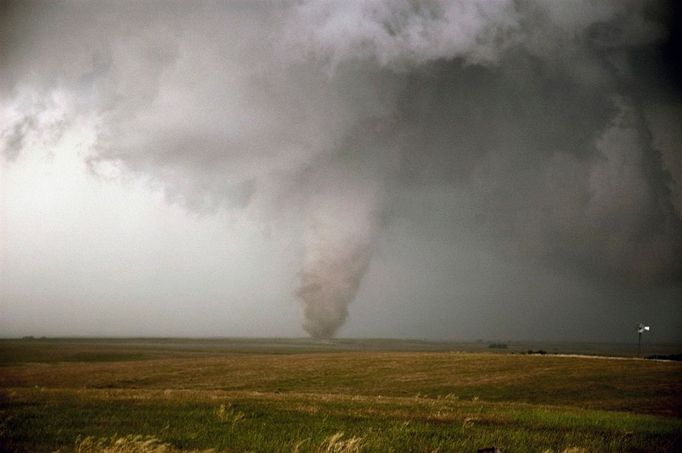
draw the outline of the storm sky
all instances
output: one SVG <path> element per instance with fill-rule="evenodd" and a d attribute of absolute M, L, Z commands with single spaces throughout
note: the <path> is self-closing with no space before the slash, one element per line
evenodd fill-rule
<path fill-rule="evenodd" d="M 636 341 L 636 323 L 651 324 L 650 341 L 682 341 L 682 77 L 678 2 L 559 0 L 191 2 L 33 1 L 0 1 L 0 336 L 277 336 Z"/>

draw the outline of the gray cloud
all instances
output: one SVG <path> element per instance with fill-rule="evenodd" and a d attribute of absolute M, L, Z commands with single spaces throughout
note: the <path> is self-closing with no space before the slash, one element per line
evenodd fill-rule
<path fill-rule="evenodd" d="M 198 4 L 113 3 L 9 3 L 2 49 L 2 100 L 6 106 L 3 154 L 10 160 L 25 151 L 28 133 L 39 141 L 80 115 L 97 118 L 97 140 L 86 161 L 92 172 L 101 176 L 135 175 L 161 185 L 169 199 L 201 214 L 238 208 L 274 224 L 302 220 L 300 284 L 296 293 L 302 304 L 304 329 L 313 336 L 330 337 L 341 327 L 386 229 L 408 217 L 420 226 L 415 235 L 428 231 L 432 214 L 404 201 L 417 192 L 451 193 L 437 208 L 448 213 L 447 227 L 460 231 L 461 240 L 474 242 L 507 261 L 538 264 L 571 275 L 630 287 L 679 288 L 682 276 L 682 224 L 680 220 L 680 138 L 669 131 L 679 117 L 679 80 L 657 76 L 671 69 L 660 52 L 672 32 L 667 3 L 638 1 L 471 1 L 463 2 L 397 1 Z M 28 98 L 49 99 L 65 99 L 50 117 L 46 107 L 26 107 Z"/>
<path fill-rule="evenodd" d="M 32 117 L 25 117 L 24 119 L 15 123 L 12 128 L 7 130 L 3 135 L 5 139 L 4 153 L 7 158 L 11 160 L 16 159 L 20 151 L 23 147 L 24 141 L 24 137 L 26 129 L 30 128 L 33 122 Z"/>

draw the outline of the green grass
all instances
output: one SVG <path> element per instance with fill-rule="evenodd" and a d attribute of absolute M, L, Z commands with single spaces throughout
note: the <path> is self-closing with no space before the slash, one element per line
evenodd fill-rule
<path fill-rule="evenodd" d="M 35 360 L 50 351 L 56 352 L 55 343 L 47 342 L 43 351 L 33 343 L 25 356 L 32 360 L 7 360 L 0 372 L 0 451 L 73 451 L 78 439 L 89 435 L 97 439 L 135 435 L 152 436 L 179 449 L 215 449 L 219 451 L 318 451 L 328 437 L 343 431 L 344 439 L 361 438 L 362 451 L 473 451 L 493 444 L 507 452 L 558 451 L 575 446 L 591 451 L 682 451 L 682 363 L 480 353 L 422 352 L 316 352 L 296 353 L 228 352 L 192 345 L 192 351 L 125 345 L 104 351 L 86 342 L 69 346 L 59 359 Z M 69 360 L 80 355 L 84 360 Z"/>
<path fill-rule="evenodd" d="M 12 411 L 13 417 L 4 423 L 3 430 L 12 433 L 11 439 L 6 439 L 5 448 L 16 451 L 50 451 L 60 446 L 72 444 L 78 436 L 108 437 L 133 433 L 155 436 L 179 448 L 214 448 L 231 451 L 290 451 L 303 440 L 310 439 L 302 446 L 303 452 L 318 445 L 328 436 L 340 431 L 364 439 L 365 451 L 431 451 L 438 448 L 445 451 L 472 451 L 486 445 L 500 445 L 507 451 L 541 451 L 548 448 L 559 450 L 571 446 L 579 446 L 594 451 L 672 451 L 682 429 L 682 421 L 645 415 L 565 408 L 536 407 L 468 401 L 458 401 L 406 398 L 362 398 L 307 395 L 250 395 L 209 392 L 151 392 L 143 390 L 104 394 L 102 390 L 79 391 L 54 391 L 35 389 L 13 396 L 14 403 L 2 409 Z M 221 405 L 240 417 L 219 417 Z"/>

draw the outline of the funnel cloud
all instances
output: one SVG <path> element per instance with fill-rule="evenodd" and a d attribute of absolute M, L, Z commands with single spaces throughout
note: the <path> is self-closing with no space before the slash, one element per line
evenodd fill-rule
<path fill-rule="evenodd" d="M 113 313 L 121 306 L 114 295 L 133 291 L 140 305 L 166 318 L 169 333 L 183 322 L 163 307 L 225 299 L 240 310 L 256 299 L 247 333 L 270 334 L 283 309 L 263 287 L 299 304 L 302 330 L 316 339 L 338 335 L 457 337 L 446 320 L 462 318 L 461 336 L 478 335 L 475 326 L 490 321 L 486 335 L 526 336 L 539 325 L 543 336 L 568 338 L 599 311 L 619 328 L 652 310 L 667 327 L 668 339 L 679 339 L 681 313 L 682 279 L 682 101 L 679 9 L 675 2 L 638 0 L 546 2 L 533 0 L 371 1 L 211 2 L 3 2 L 0 23 L 0 153 L 7 180 L 3 204 L 12 238 L 41 235 L 59 261 L 79 263 L 84 253 L 57 225 L 65 219 L 101 238 L 102 253 L 78 279 L 103 282 L 99 289 L 77 293 L 65 288 L 53 269 L 29 278 L 26 239 L 6 240 L 2 292 L 12 319 L 31 319 L 21 306 L 41 307 L 45 298 L 29 290 L 31 278 L 40 279 L 59 300 L 84 300 L 105 290 Z M 187 226 L 170 247 L 158 245 L 156 256 L 187 256 L 197 267 L 198 280 L 140 258 L 149 281 L 130 275 L 123 291 L 108 276 L 117 263 L 118 237 L 134 237 L 151 223 L 126 212 L 135 205 L 131 198 L 104 212 L 56 205 L 43 231 L 17 195 L 29 186 L 57 195 L 39 160 L 59 165 L 67 157 L 83 186 L 63 187 L 64 201 L 86 203 L 83 191 L 120 187 L 162 194 L 164 209 L 178 209 Z M 224 240 L 234 248 L 213 254 L 198 244 L 198 224 L 225 224 Z M 164 227 L 150 227 L 153 233 L 125 253 L 140 254 L 158 244 Z M 531 311 L 536 318 L 505 325 L 506 313 Z M 156 288 L 184 287 L 186 298 Z M 211 308 L 197 311 L 210 326 Z M 240 243 L 247 258 L 232 258 Z M 247 225 L 259 233 L 234 233 Z"/>
<path fill-rule="evenodd" d="M 377 233 L 382 200 L 377 181 L 369 175 L 362 175 L 362 171 L 343 168 L 338 170 L 324 170 L 319 176 L 320 186 L 310 198 L 304 217 L 303 245 L 304 249 L 300 285 L 296 293 L 301 303 L 304 330 L 314 338 L 328 338 L 333 336 L 346 320 L 349 304 L 355 297 L 371 258 Z"/>

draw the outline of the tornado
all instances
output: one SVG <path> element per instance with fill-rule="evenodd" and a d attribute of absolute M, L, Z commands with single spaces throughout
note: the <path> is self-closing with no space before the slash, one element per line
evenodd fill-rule
<path fill-rule="evenodd" d="M 307 206 L 303 234 L 303 253 L 299 286 L 295 293 L 301 304 L 303 329 L 313 338 L 326 339 L 333 337 L 348 317 L 348 306 L 354 300 L 371 260 L 378 228 L 378 222 L 382 201 L 376 181 L 359 175 L 337 170 L 326 170 L 323 174 Z"/>

